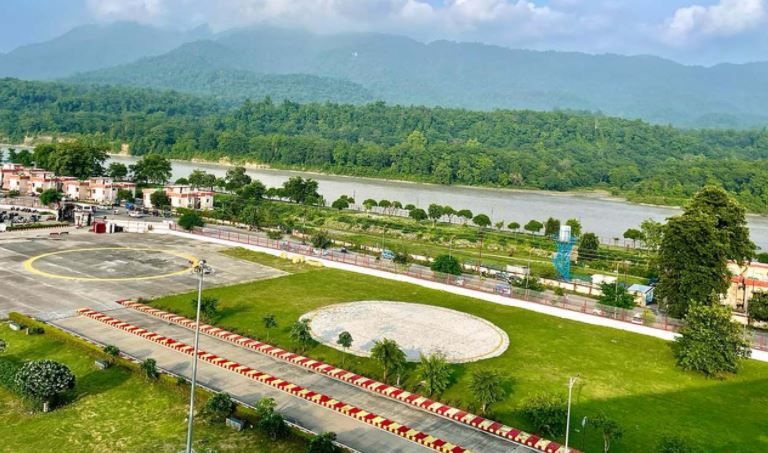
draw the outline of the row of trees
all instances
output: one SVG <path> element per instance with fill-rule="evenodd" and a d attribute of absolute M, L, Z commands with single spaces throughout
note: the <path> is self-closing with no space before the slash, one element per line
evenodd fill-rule
<path fill-rule="evenodd" d="M 250 160 L 278 166 L 324 170 L 338 173 L 430 181 L 443 184 L 489 185 L 564 190 L 593 187 L 607 187 L 659 202 L 674 201 L 690 196 L 713 180 L 754 210 L 768 210 L 768 131 L 707 131 L 681 130 L 622 119 L 600 117 L 600 131 L 594 129 L 595 115 L 559 112 L 508 111 L 476 112 L 458 109 L 394 106 L 377 103 L 360 105 L 274 103 L 268 99 L 257 102 L 247 101 L 234 110 L 209 100 L 133 88 L 81 87 L 7 79 L 0 81 L 0 133 L 13 141 L 41 134 L 80 135 L 102 146 L 126 142 L 137 155 L 156 153 L 183 158 Z"/>

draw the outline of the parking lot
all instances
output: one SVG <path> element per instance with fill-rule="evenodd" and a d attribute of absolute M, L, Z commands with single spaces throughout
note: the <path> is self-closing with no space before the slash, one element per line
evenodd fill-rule
<path fill-rule="evenodd" d="M 206 285 L 225 285 L 283 275 L 281 271 L 220 254 L 221 246 L 174 237 L 124 233 L 111 235 L 97 234 L 84 231 L 73 231 L 62 239 L 54 239 L 46 232 L 24 237 L 10 233 L 0 233 L 0 319 L 14 310 L 46 319 L 71 316 L 76 308 L 87 306 L 102 310 L 116 308 L 115 300 L 141 297 L 146 298 L 190 291 L 196 288 L 197 280 L 190 270 L 192 261 L 205 258 L 216 272 L 206 281 Z"/>

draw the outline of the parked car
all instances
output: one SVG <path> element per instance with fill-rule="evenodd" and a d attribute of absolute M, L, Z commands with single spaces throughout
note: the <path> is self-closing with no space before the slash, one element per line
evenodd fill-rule
<path fill-rule="evenodd" d="M 145 215 L 139 211 L 131 211 L 128 213 L 129 217 L 136 218 L 143 218 Z"/>

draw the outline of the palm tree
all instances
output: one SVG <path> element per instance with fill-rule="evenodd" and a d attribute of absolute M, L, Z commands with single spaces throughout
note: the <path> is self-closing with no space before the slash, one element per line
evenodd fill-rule
<path fill-rule="evenodd" d="M 398 373 L 398 384 L 399 386 L 400 373 L 403 369 L 406 361 L 406 355 L 400 348 L 396 341 L 385 338 L 374 341 L 374 345 L 371 351 L 371 357 L 381 365 L 384 371 L 383 378 L 384 383 L 388 381 L 388 376 L 394 372 Z"/>
<path fill-rule="evenodd" d="M 440 394 L 446 390 L 450 384 L 451 370 L 449 365 L 443 353 L 438 352 L 425 356 L 421 354 L 420 362 L 417 368 L 417 373 L 420 379 L 423 383 L 425 389 L 430 397 L 435 393 Z"/>
<path fill-rule="evenodd" d="M 344 331 L 339 334 L 337 341 L 337 345 L 338 344 L 344 348 L 346 353 L 353 343 L 353 339 L 351 335 L 348 331 Z M 346 359 L 346 354 L 342 356 L 342 367 L 344 367 L 345 357 Z"/>
<path fill-rule="evenodd" d="M 476 401 L 481 404 L 481 413 L 485 414 L 490 406 L 504 398 L 506 393 L 502 386 L 502 379 L 498 372 L 491 370 L 478 370 L 473 372 L 470 385 L 470 389 Z"/>
<path fill-rule="evenodd" d="M 267 332 L 266 338 L 268 343 L 269 342 L 270 334 L 270 329 L 277 327 L 277 323 L 274 314 L 268 314 L 262 318 L 262 322 Z"/>

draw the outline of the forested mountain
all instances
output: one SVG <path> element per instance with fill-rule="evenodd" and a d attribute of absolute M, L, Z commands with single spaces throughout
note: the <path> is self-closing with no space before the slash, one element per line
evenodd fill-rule
<path fill-rule="evenodd" d="M 302 103 L 312 102 L 363 103 L 374 100 L 370 92 L 361 86 L 347 80 L 303 74 L 261 74 L 237 68 L 238 55 L 229 48 L 214 41 L 201 41 L 184 45 L 160 57 L 147 57 L 133 63 L 76 75 L 64 81 L 144 87 L 176 90 L 188 93 L 212 96 L 221 100 L 239 103 L 246 99 L 261 99 L 269 96 L 278 100 L 286 99 Z"/>
<path fill-rule="evenodd" d="M 685 130 L 622 119 L 575 113 L 498 110 L 494 112 L 439 108 L 391 106 L 379 102 L 361 105 L 275 103 L 267 99 L 231 107 L 209 99 L 144 89 L 92 87 L 4 79 L 0 81 L 0 141 L 18 142 L 22 137 L 43 134 L 79 136 L 116 148 L 123 142 L 129 143 L 133 154 L 156 152 L 180 158 L 202 158 L 265 163 L 280 167 L 321 170 L 336 173 L 416 180 L 447 184 L 463 184 L 558 190 L 607 188 L 652 202 L 679 201 L 706 184 L 719 184 L 731 192 L 753 211 L 768 212 L 768 131 Z"/>
<path fill-rule="evenodd" d="M 762 82 L 768 79 L 768 63 L 706 67 L 688 66 L 651 56 L 590 55 L 579 53 L 516 50 L 490 45 L 438 41 L 426 44 L 404 37 L 368 33 L 360 34 L 317 35 L 306 32 L 263 27 L 255 27 L 219 33 L 208 40 L 193 42 L 167 54 L 125 65 L 119 68 L 77 75 L 76 80 L 166 88 L 243 100 L 252 94 L 238 87 L 254 83 L 253 94 L 263 94 L 272 89 L 255 75 L 252 83 L 245 71 L 261 74 L 305 74 L 349 81 L 365 88 L 366 95 L 354 90 L 340 98 L 326 98 L 333 101 L 366 102 L 371 98 L 407 105 L 443 106 L 487 110 L 498 108 L 549 110 L 556 109 L 598 111 L 611 115 L 685 127 L 762 127 L 768 123 L 768 87 Z M 299 94 L 310 90 L 299 81 L 286 81 L 286 90 L 295 82 Z M 324 92 L 319 96 L 302 96 L 299 100 L 326 100 Z M 275 87 L 275 99 L 282 99 L 282 91 Z M 176 79 L 163 68 L 175 71 Z"/>
<path fill-rule="evenodd" d="M 173 49 L 187 41 L 209 37 L 211 32 L 205 26 L 186 32 L 180 32 L 152 27 L 129 22 L 117 22 L 106 25 L 88 25 L 80 26 L 50 41 L 22 46 L 6 54 L 0 54 L 0 77 L 15 77 L 27 79 L 50 79 L 69 76 L 75 73 L 109 67 L 119 64 L 130 62 L 142 57 L 161 54 Z"/>

